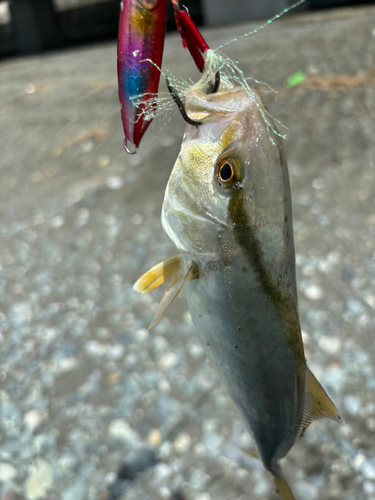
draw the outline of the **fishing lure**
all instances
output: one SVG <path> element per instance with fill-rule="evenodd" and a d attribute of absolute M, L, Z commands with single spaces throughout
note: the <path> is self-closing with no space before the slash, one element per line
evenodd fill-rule
<path fill-rule="evenodd" d="M 129 140 L 137 148 L 151 121 L 144 118 L 144 110 L 153 96 L 157 95 L 160 76 L 160 68 L 162 59 L 166 26 L 167 6 L 167 0 L 122 0 L 121 5 L 118 38 L 118 67 L 119 97 L 121 105 L 121 115 L 124 132 L 124 146 L 126 151 L 131 154 L 136 153 L 128 148 Z M 134 103 L 134 98 L 142 95 L 141 102 Z"/>

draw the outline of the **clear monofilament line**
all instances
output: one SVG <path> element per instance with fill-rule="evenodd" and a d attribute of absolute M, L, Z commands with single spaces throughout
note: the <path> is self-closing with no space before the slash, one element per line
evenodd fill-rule
<path fill-rule="evenodd" d="M 257 33 L 262 29 L 263 29 L 267 26 L 287 13 L 291 10 L 297 7 L 305 2 L 307 0 L 301 0 L 286 8 L 280 13 L 276 15 L 270 19 L 265 23 L 261 25 L 256 29 L 250 32 L 246 33 L 227 42 L 221 45 L 215 49 L 215 51 L 227 46 L 242 39 L 250 36 Z"/>
<path fill-rule="evenodd" d="M 209 65 L 216 71 L 219 67 L 229 83 L 233 85 L 239 85 L 243 88 L 250 98 L 254 100 L 256 106 L 268 130 L 272 131 L 272 133 L 281 138 L 286 139 L 286 135 L 279 133 L 273 124 L 271 115 L 267 112 L 256 94 L 248 83 L 248 78 L 244 77 L 243 72 L 240 68 L 237 63 L 218 51 L 209 50 L 206 54 L 206 70 L 209 71 Z M 273 145 L 276 145 L 271 134 L 270 140 Z"/>

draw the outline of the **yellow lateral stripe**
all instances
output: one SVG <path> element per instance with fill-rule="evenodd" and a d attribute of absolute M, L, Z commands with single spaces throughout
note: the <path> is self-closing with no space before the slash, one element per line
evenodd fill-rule
<path fill-rule="evenodd" d="M 167 279 L 172 275 L 179 272 L 181 264 L 179 256 L 175 256 L 171 258 L 161 262 L 157 264 L 139 278 L 133 286 L 134 290 L 141 293 L 145 293 L 150 291 L 164 284 Z"/>

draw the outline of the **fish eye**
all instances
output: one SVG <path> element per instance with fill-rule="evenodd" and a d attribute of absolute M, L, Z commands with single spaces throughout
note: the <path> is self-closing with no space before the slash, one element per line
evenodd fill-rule
<path fill-rule="evenodd" d="M 235 173 L 234 162 L 230 159 L 226 158 L 219 163 L 217 173 L 219 185 L 223 188 L 230 187 L 233 183 L 235 179 Z"/>
<path fill-rule="evenodd" d="M 225 163 L 225 164 L 221 166 L 219 174 L 221 180 L 224 181 L 228 181 L 232 178 L 233 174 L 233 170 L 232 166 L 228 163 Z"/>

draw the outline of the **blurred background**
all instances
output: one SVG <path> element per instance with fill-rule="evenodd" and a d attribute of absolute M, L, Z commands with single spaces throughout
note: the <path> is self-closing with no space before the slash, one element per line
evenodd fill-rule
<path fill-rule="evenodd" d="M 0 57 L 18 54 L 32 53 L 75 45 L 112 39 L 116 39 L 119 15 L 119 0 L 0 0 Z M 229 3 L 225 0 L 186 0 L 184 3 L 196 24 L 209 26 L 240 22 L 270 17 L 293 4 L 294 0 L 234 0 Z M 307 0 L 304 5 L 295 9 L 294 13 L 306 10 L 331 9 L 337 7 L 371 4 L 375 2 L 368 0 Z M 167 30 L 175 30 L 172 6 L 170 2 L 169 6 Z"/>
<path fill-rule="evenodd" d="M 136 156 L 125 155 L 117 89 L 116 40 L 119 3 L 112 1 L 20 0 L 10 3 L 0 0 L 0 224 L 0 500 L 277 500 L 271 480 L 260 462 L 240 450 L 252 444 L 226 393 L 214 375 L 197 340 L 184 297 L 178 301 L 150 333 L 147 328 L 163 292 L 139 295 L 131 289 L 135 280 L 154 264 L 176 253 L 161 227 L 160 214 L 165 187 L 180 147 L 185 125 L 179 113 L 159 117 L 148 131 Z M 368 3 L 313 1 L 253 36 L 227 46 L 224 53 L 238 62 L 245 75 L 270 84 L 278 93 L 265 98 L 268 110 L 288 128 L 286 146 L 291 180 L 300 314 L 308 364 L 336 403 L 347 424 L 340 426 L 325 420 L 314 423 L 285 458 L 283 468 L 299 500 L 375 500 L 375 104 L 375 7 Z M 192 16 L 199 24 L 212 49 L 259 26 L 255 18 L 274 15 L 289 2 L 218 2 L 185 0 Z M 169 17 L 163 68 L 181 79 L 196 81 L 199 75 Z"/>

